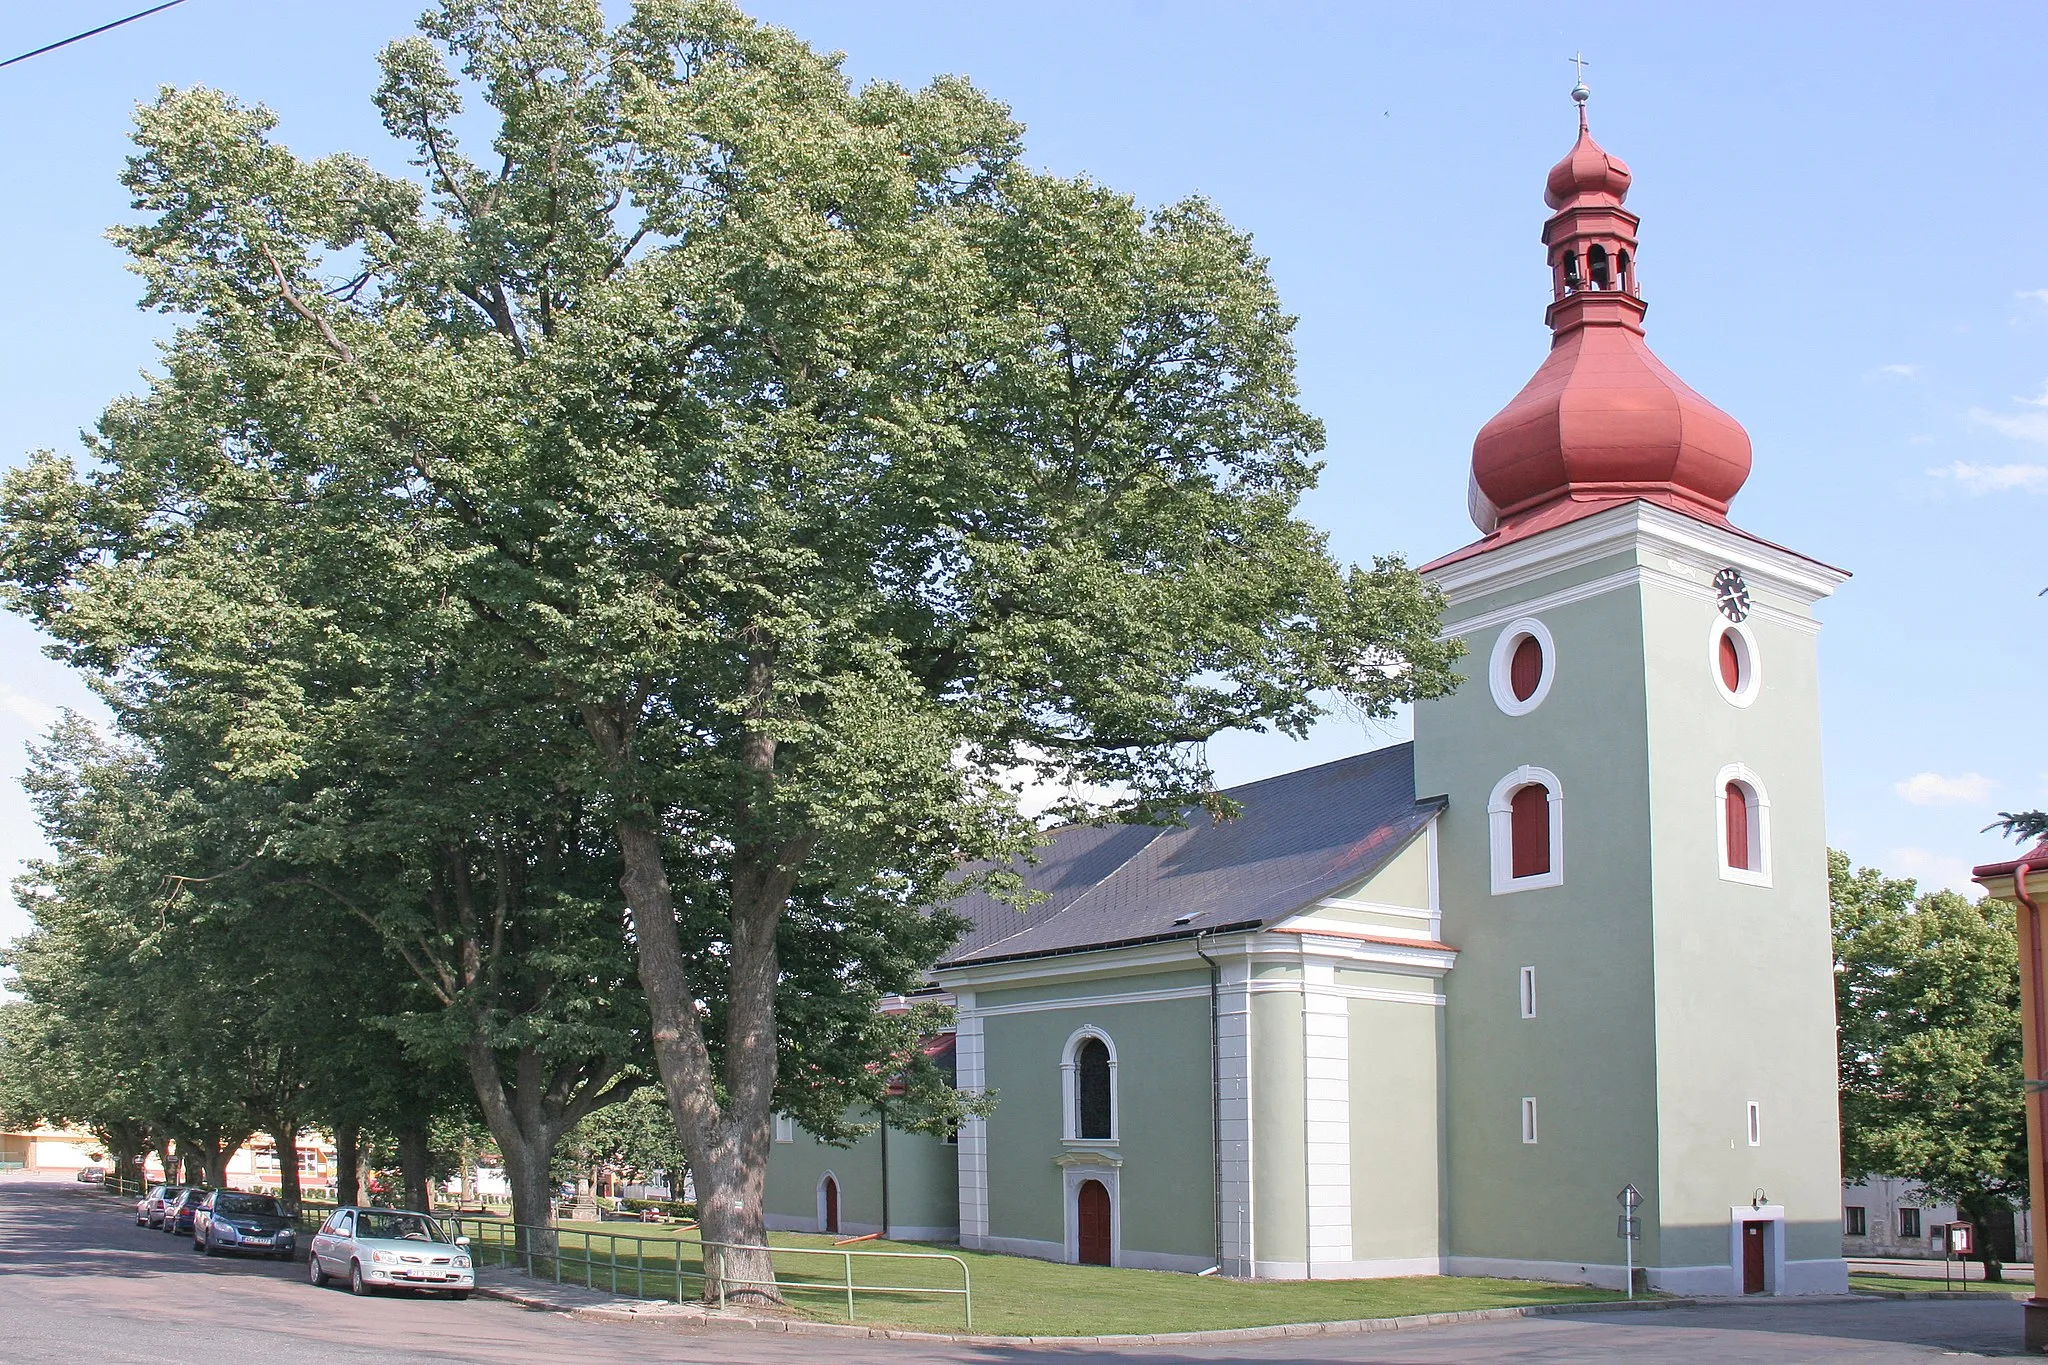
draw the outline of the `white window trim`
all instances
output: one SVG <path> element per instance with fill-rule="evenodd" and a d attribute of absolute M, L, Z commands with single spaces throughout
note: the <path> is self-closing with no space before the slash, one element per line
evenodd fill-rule
<path fill-rule="evenodd" d="M 1761 1146 L 1760 1102 L 1751 1099 L 1746 1105 L 1746 1130 L 1748 1145 L 1752 1147 Z"/>
<path fill-rule="evenodd" d="M 1532 965 L 1525 965 L 1519 970 L 1518 991 L 1520 1014 L 1521 1019 L 1533 1019 L 1537 1017 L 1536 989 L 1536 968 Z"/>
<path fill-rule="evenodd" d="M 1118 1055 L 1115 1043 L 1107 1032 L 1094 1025 L 1083 1025 L 1070 1035 L 1062 1049 L 1063 1142 L 1087 1145 L 1116 1145 L 1120 1134 Z M 1088 1038 L 1098 1038 L 1108 1050 L 1110 1091 L 1110 1134 L 1108 1138 L 1082 1138 L 1079 1134 L 1078 1087 L 1078 1047 Z"/>
<path fill-rule="evenodd" d="M 1746 622 L 1730 623 L 1716 612 L 1707 639 L 1709 669 L 1714 688 L 1728 703 L 1745 709 L 1753 703 L 1759 693 L 1761 674 L 1761 658 L 1753 631 Z M 1742 678 L 1741 686 L 1730 691 L 1722 677 L 1719 652 L 1720 640 L 1724 633 L 1733 636 L 1736 640 Z"/>
<path fill-rule="evenodd" d="M 773 1122 L 773 1141 L 778 1144 L 789 1144 L 795 1141 L 795 1126 L 792 1116 L 782 1113 L 776 1113 Z"/>
<path fill-rule="evenodd" d="M 1538 1103 L 1536 1098 L 1524 1096 L 1520 1101 L 1521 1121 L 1521 1142 L 1526 1145 L 1537 1145 L 1539 1140 L 1538 1123 Z"/>
<path fill-rule="evenodd" d="M 1772 886 L 1772 850 L 1770 801 L 1761 779 L 1743 764 L 1730 764 L 1721 769 L 1715 778 L 1713 809 L 1719 874 L 1722 880 L 1763 887 Z M 1748 794 L 1751 850 L 1757 865 L 1749 869 L 1730 867 L 1726 815 L 1726 789 L 1730 783 L 1741 784 Z"/>
<path fill-rule="evenodd" d="M 1564 864 L 1562 787 L 1554 772 L 1526 764 L 1503 777 L 1493 790 L 1488 804 L 1491 845 L 1492 894 L 1498 895 L 1562 885 Z M 1529 784 L 1540 784 L 1547 790 L 1550 833 L 1550 871 L 1521 878 L 1513 877 L 1511 793 Z"/>
<path fill-rule="evenodd" d="M 1545 700 L 1554 680 L 1556 664 L 1556 653 L 1552 637 L 1542 622 L 1532 617 L 1523 617 L 1510 622 L 1497 636 L 1490 657 L 1488 673 L 1491 693 L 1498 708 L 1508 716 L 1521 716 L 1533 711 Z M 1536 688 L 1527 700 L 1515 698 L 1511 681 L 1512 662 L 1515 644 L 1524 636 L 1534 637 L 1542 652 L 1542 668 Z"/>

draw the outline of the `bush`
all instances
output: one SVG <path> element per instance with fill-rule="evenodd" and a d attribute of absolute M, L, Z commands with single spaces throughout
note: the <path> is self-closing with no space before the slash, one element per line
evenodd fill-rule
<path fill-rule="evenodd" d="M 692 1201 L 670 1200 L 621 1199 L 618 1206 L 626 1211 L 636 1213 L 651 1210 L 669 1217 L 694 1220 L 697 1216 L 697 1205 Z"/>

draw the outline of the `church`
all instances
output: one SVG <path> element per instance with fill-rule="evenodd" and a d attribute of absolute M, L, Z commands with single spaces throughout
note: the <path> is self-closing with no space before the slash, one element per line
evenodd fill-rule
<path fill-rule="evenodd" d="M 1231 789 L 1242 814 L 1227 822 L 1053 829 L 1025 877 L 1043 897 L 1023 912 L 978 896 L 957 907 L 974 925 L 931 976 L 958 1016 L 946 1050 L 960 1088 L 1001 1093 L 995 1112 L 946 1140 L 887 1129 L 835 1149 L 779 1120 L 767 1179 L 771 1227 L 932 1240 L 1070 1262 L 1281 1279 L 1467 1274 L 1584 1282 L 1704 1295 L 1844 1292 L 1832 964 L 1813 608 L 1846 574 L 1737 528 L 1728 513 L 1752 465 L 1747 432 L 1670 372 L 1645 346 L 1630 171 L 1591 138 L 1580 85 L 1578 140 L 1546 179 L 1549 356 L 1473 443 L 1469 507 L 1481 538 L 1423 567 L 1448 602 L 1442 629 L 1467 641 L 1466 681 L 1452 696 L 1416 705 L 1412 741 Z"/>

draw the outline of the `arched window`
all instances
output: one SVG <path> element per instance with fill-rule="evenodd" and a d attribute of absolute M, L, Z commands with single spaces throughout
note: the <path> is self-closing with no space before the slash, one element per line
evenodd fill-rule
<path fill-rule="evenodd" d="M 1595 244 L 1588 250 L 1588 263 L 1593 288 L 1597 290 L 1609 289 L 1613 287 L 1608 253 L 1602 245 Z"/>
<path fill-rule="evenodd" d="M 1069 1038 L 1063 1061 L 1064 1136 L 1068 1141 L 1111 1142 L 1117 1138 L 1116 1055 L 1109 1037 L 1094 1027 L 1084 1027 Z"/>
<path fill-rule="evenodd" d="M 1495 787 L 1488 805 L 1492 848 L 1492 890 L 1497 894 L 1561 885 L 1563 876 L 1563 819 L 1561 785 L 1553 772 L 1526 765 L 1507 775 Z"/>
<path fill-rule="evenodd" d="M 1563 258 L 1564 284 L 1567 293 L 1575 291 L 1583 286 L 1577 253 L 1566 253 Z"/>
<path fill-rule="evenodd" d="M 1630 253 L 1625 249 L 1618 252 L 1618 287 L 1625 291 L 1634 292 L 1635 286 L 1632 271 L 1632 262 Z"/>
<path fill-rule="evenodd" d="M 1549 873 L 1551 866 L 1549 819 L 1549 793 L 1542 785 L 1533 783 L 1517 789 L 1511 796 L 1512 875 L 1517 880 Z"/>
<path fill-rule="evenodd" d="M 1733 869 L 1752 870 L 1750 827 L 1751 806 L 1745 789 L 1740 782 L 1728 782 L 1724 788 L 1724 797 L 1726 864 Z"/>
<path fill-rule="evenodd" d="M 1100 1038 L 1090 1037 L 1082 1042 L 1076 1053 L 1077 1081 L 1077 1105 L 1076 1136 L 1083 1139 L 1106 1139 L 1111 1137 L 1111 1077 L 1108 1048 Z"/>
<path fill-rule="evenodd" d="M 1771 883 L 1769 802 L 1759 777 L 1740 763 L 1724 767 L 1716 778 L 1716 818 L 1721 878 L 1765 887 Z"/>

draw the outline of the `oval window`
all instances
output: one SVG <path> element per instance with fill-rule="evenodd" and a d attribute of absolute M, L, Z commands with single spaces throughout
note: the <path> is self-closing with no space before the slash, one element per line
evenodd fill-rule
<path fill-rule="evenodd" d="M 1543 651 L 1541 643 L 1532 635 L 1524 635 L 1514 647 L 1510 668 L 1510 689 L 1516 700 L 1526 702 L 1536 693 L 1542 678 L 1543 668 Z"/>
<path fill-rule="evenodd" d="M 1718 661 L 1723 684 L 1731 692 L 1740 691 L 1742 682 L 1742 663 L 1741 652 L 1733 632 L 1724 631 L 1720 637 L 1718 649 Z"/>

